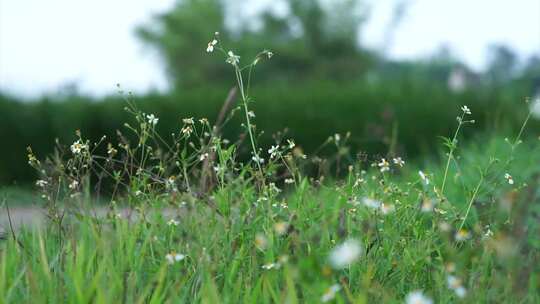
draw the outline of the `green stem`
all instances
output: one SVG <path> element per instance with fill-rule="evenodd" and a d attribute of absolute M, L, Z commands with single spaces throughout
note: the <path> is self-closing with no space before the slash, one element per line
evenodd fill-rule
<path fill-rule="evenodd" d="M 447 161 L 443 178 L 443 181 L 441 187 L 441 196 L 445 197 L 444 196 L 444 191 L 450 164 L 451 160 L 453 156 L 453 153 L 456 147 L 456 140 L 459 133 L 461 127 L 463 123 L 463 119 L 465 114 L 462 114 L 461 118 L 460 118 L 458 126 L 452 140 L 450 149 Z"/>
<path fill-rule="evenodd" d="M 468 207 L 466 211 L 465 215 L 461 224 L 459 228 L 460 231 L 463 227 L 467 218 L 473 203 L 483 182 L 484 176 L 483 174 L 482 174 L 479 182 L 475 189 L 475 190 L 469 202 Z"/>
<path fill-rule="evenodd" d="M 261 165 L 260 164 L 260 158 L 258 153 L 256 147 L 255 141 L 249 116 L 249 111 L 247 103 L 247 98 L 244 92 L 244 87 L 241 72 L 235 64 L 235 71 L 238 84 L 241 93 L 242 99 L 245 115 L 248 131 L 249 136 L 253 153 L 256 159 L 257 166 L 263 180 L 264 185 L 264 177 Z"/>

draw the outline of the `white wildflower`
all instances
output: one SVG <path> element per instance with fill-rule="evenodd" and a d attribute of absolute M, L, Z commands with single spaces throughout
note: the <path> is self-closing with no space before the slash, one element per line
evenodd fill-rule
<path fill-rule="evenodd" d="M 175 220 L 176 219 L 170 219 L 167 223 L 168 226 L 178 226 L 180 222 Z"/>
<path fill-rule="evenodd" d="M 377 209 L 381 207 L 381 202 L 377 200 L 367 197 L 365 197 L 362 199 L 362 203 L 366 206 L 370 208 Z"/>
<path fill-rule="evenodd" d="M 219 42 L 215 39 L 214 39 L 208 43 L 207 47 L 206 52 L 210 53 L 214 51 L 214 49 L 215 45 Z"/>
<path fill-rule="evenodd" d="M 184 126 L 181 130 L 181 132 L 184 136 L 185 135 L 189 137 L 193 131 L 193 128 L 189 125 Z"/>
<path fill-rule="evenodd" d="M 263 250 L 267 248 L 268 244 L 268 240 L 264 234 L 260 233 L 258 233 L 255 238 L 255 244 L 258 249 Z"/>
<path fill-rule="evenodd" d="M 166 261 L 170 264 L 175 264 L 173 263 L 179 262 L 185 259 L 186 256 L 185 255 L 174 252 L 170 252 L 172 253 L 168 253 L 165 257 Z"/>
<path fill-rule="evenodd" d="M 73 190 L 77 189 L 77 188 L 79 184 L 79 182 L 77 180 L 73 180 L 69 185 L 69 187 L 68 185 L 69 189 Z"/>
<path fill-rule="evenodd" d="M 285 184 L 293 184 L 294 183 L 294 179 L 292 178 L 288 178 L 284 180 Z"/>
<path fill-rule="evenodd" d="M 182 119 L 182 121 L 184 124 L 188 124 L 192 125 L 194 124 L 194 120 L 192 116 L 191 118 L 186 118 Z"/>
<path fill-rule="evenodd" d="M 418 171 L 418 173 L 421 178 L 426 185 L 429 185 L 429 181 L 430 183 L 428 176 L 422 171 Z"/>
<path fill-rule="evenodd" d="M 447 278 L 447 284 L 448 288 L 454 291 L 459 298 L 462 298 L 466 296 L 466 289 L 463 287 L 461 279 L 453 275 L 448 275 Z"/>
<path fill-rule="evenodd" d="M 48 182 L 44 180 L 37 180 L 35 184 L 36 184 L 36 186 L 43 188 L 48 185 Z"/>
<path fill-rule="evenodd" d="M 465 241 L 469 239 L 471 236 L 471 234 L 465 229 L 459 229 L 455 234 L 455 240 L 459 242 Z"/>
<path fill-rule="evenodd" d="M 261 268 L 265 270 L 270 270 L 274 268 L 279 268 L 279 264 L 275 263 L 267 263 L 269 264 L 262 265 Z"/>
<path fill-rule="evenodd" d="M 510 174 L 506 173 L 505 172 L 504 177 L 507 180 L 508 184 L 513 185 L 514 183 L 513 177 Z"/>
<path fill-rule="evenodd" d="M 231 51 L 230 51 L 227 53 L 228 57 L 226 61 L 226 62 L 231 64 L 232 65 L 236 66 L 239 62 L 240 58 L 241 57 L 236 55 Z"/>
<path fill-rule="evenodd" d="M 341 290 L 341 286 L 338 284 L 334 284 L 328 288 L 322 296 L 321 299 L 322 302 L 328 302 L 334 299 L 337 292 L 338 292 Z"/>
<path fill-rule="evenodd" d="M 273 146 L 272 145 L 270 149 L 268 149 L 268 154 L 270 154 L 270 158 L 273 158 L 279 155 L 279 146 L 277 145 Z"/>
<path fill-rule="evenodd" d="M 494 234 L 490 228 L 488 224 L 485 228 L 486 228 L 486 231 L 483 236 L 483 239 L 487 239 L 493 236 Z"/>
<path fill-rule="evenodd" d="M 252 157 L 252 160 L 258 163 L 263 164 L 265 160 L 257 155 L 256 155 Z"/>
<path fill-rule="evenodd" d="M 356 180 L 353 186 L 353 187 L 357 187 L 361 184 L 365 183 L 365 179 L 363 178 L 360 178 L 356 179 Z"/>
<path fill-rule="evenodd" d="M 154 126 L 158 123 L 159 119 L 160 118 L 158 118 L 153 114 L 148 114 L 150 115 L 146 115 L 146 117 L 148 121 L 148 123 Z"/>
<path fill-rule="evenodd" d="M 402 159 L 401 157 L 396 157 L 398 158 L 393 158 L 393 160 L 394 164 L 395 164 L 400 167 L 403 167 L 405 163 Z"/>
<path fill-rule="evenodd" d="M 423 212 L 432 212 L 434 208 L 434 204 L 432 199 L 427 198 L 422 201 L 421 210 Z"/>
<path fill-rule="evenodd" d="M 471 112 L 469 108 L 465 105 L 461 107 L 461 111 L 462 110 L 464 114 L 471 115 Z"/>
<path fill-rule="evenodd" d="M 357 240 L 353 239 L 349 239 L 342 244 L 334 248 L 331 253 L 329 259 L 332 266 L 337 269 L 343 268 L 348 266 L 358 259 L 362 252 L 362 248 L 360 244 Z"/>
<path fill-rule="evenodd" d="M 288 139 L 287 141 L 289 150 L 290 149 L 293 149 L 295 146 L 295 142 L 292 140 Z"/>
<path fill-rule="evenodd" d="M 254 112 L 252 111 L 248 111 L 247 115 L 248 115 L 249 118 L 255 118 L 256 116 Z"/>
<path fill-rule="evenodd" d="M 395 211 L 395 206 L 393 204 L 383 203 L 382 203 L 380 208 L 382 213 L 385 215 L 389 214 Z"/>
<path fill-rule="evenodd" d="M 81 141 L 82 140 L 77 140 L 77 141 L 73 143 L 70 147 L 72 153 L 75 154 L 79 154 L 84 151 L 88 149 L 88 146 Z"/>
<path fill-rule="evenodd" d="M 209 154 L 208 153 L 204 153 L 200 155 L 199 160 L 202 161 L 203 161 L 209 157 Z"/>
<path fill-rule="evenodd" d="M 283 222 L 278 222 L 274 224 L 274 228 L 275 232 L 279 235 L 283 235 L 288 231 L 289 225 L 287 222 L 281 221 Z"/>
<path fill-rule="evenodd" d="M 540 119 L 540 97 L 538 97 L 532 102 L 530 106 L 531 116 L 536 119 Z"/>
<path fill-rule="evenodd" d="M 390 165 L 388 161 L 384 158 L 382 158 L 380 162 L 377 164 L 380 169 L 380 173 L 381 172 L 389 171 L 390 169 Z"/>
<path fill-rule="evenodd" d="M 406 296 L 405 303 L 408 304 L 431 304 L 433 303 L 432 299 L 431 299 L 425 295 L 424 294 L 421 290 L 418 290 L 411 292 Z"/>

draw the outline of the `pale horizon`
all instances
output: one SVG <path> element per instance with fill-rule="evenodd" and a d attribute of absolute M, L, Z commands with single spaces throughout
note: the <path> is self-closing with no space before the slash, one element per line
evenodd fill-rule
<path fill-rule="evenodd" d="M 91 2 L 67 0 L 0 0 L 0 92 L 26 97 L 32 97 L 54 93 L 68 84 L 76 83 L 81 93 L 98 96 L 114 93 L 118 82 L 125 89 L 140 94 L 151 90 L 166 91 L 168 87 L 164 67 L 160 61 L 157 52 L 137 39 L 134 33 L 135 26 L 150 22 L 152 15 L 170 9 L 176 0 L 148 1 L 134 1 L 120 0 L 114 1 L 96 0 Z M 540 55 L 540 1 L 530 0 L 509 1 L 467 0 L 446 1 L 418 0 L 412 2 L 406 15 L 395 32 L 390 46 L 385 46 L 384 33 L 394 1 L 377 1 L 372 17 L 362 32 L 361 45 L 377 50 L 384 50 L 388 57 L 396 59 L 409 59 L 426 58 L 444 45 L 449 46 L 455 56 L 477 71 L 485 67 L 488 47 L 493 44 L 503 44 L 512 48 L 522 60 L 534 55 Z"/>

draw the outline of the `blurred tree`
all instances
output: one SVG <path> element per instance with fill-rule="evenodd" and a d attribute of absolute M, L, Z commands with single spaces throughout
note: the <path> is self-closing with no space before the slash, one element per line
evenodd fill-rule
<path fill-rule="evenodd" d="M 275 81 L 318 77 L 323 78 L 344 79 L 359 76 L 370 67 L 374 55 L 361 49 L 358 42 L 359 29 L 366 18 L 367 7 L 359 0 L 308 1 L 300 0 L 283 0 L 289 11 L 282 17 L 265 10 L 259 17 L 262 25 L 256 29 L 246 26 L 233 30 L 227 23 L 227 5 L 235 7 L 246 8 L 253 4 L 245 1 L 205 0 L 183 0 L 176 3 L 172 10 L 156 17 L 151 25 L 140 27 L 137 32 L 141 38 L 158 49 L 165 60 L 172 83 L 177 87 L 201 85 L 209 81 L 214 83 L 229 80 L 229 70 L 224 64 L 216 64 L 216 60 L 221 60 L 219 56 L 213 56 L 211 60 L 204 53 L 207 43 L 213 36 L 214 31 L 219 30 L 221 39 L 242 55 L 253 55 L 265 48 L 271 48 L 277 55 L 273 61 L 272 65 L 264 66 L 265 72 L 260 74 Z M 251 59 L 243 56 L 241 60 Z"/>
<path fill-rule="evenodd" d="M 215 31 L 224 28 L 225 18 L 222 0 L 184 0 L 177 2 L 174 8 L 169 12 L 156 16 L 152 25 L 139 27 L 137 31 L 140 38 L 157 48 L 165 61 L 168 74 L 173 84 L 191 85 L 204 81 L 211 81 L 223 78 L 225 71 L 223 65 L 218 65 L 211 61 L 204 54 L 208 41 L 212 38 Z M 226 38 L 227 32 L 222 33 Z"/>
<path fill-rule="evenodd" d="M 486 73 L 489 81 L 494 85 L 498 86 L 506 83 L 516 76 L 517 68 L 518 58 L 516 54 L 510 47 L 503 45 L 491 45 L 489 51 L 490 59 L 488 65 Z"/>

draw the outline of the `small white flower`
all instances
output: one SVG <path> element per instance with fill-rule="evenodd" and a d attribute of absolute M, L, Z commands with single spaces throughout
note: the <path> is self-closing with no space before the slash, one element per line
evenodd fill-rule
<path fill-rule="evenodd" d="M 262 265 L 261 268 L 265 270 L 270 270 L 274 268 L 278 268 L 279 264 L 275 263 L 267 263 L 269 264 Z"/>
<path fill-rule="evenodd" d="M 419 171 L 418 173 L 421 178 L 426 185 L 429 185 L 429 179 L 426 174 L 422 171 Z"/>
<path fill-rule="evenodd" d="M 254 112 L 252 111 L 248 111 L 247 115 L 248 115 L 249 118 L 255 118 L 256 116 Z"/>
<path fill-rule="evenodd" d="M 258 163 L 263 164 L 265 160 L 257 155 L 255 156 L 253 156 L 252 159 L 253 161 Z"/>
<path fill-rule="evenodd" d="M 180 222 L 175 220 L 176 219 L 170 219 L 167 223 L 168 226 L 178 226 Z"/>
<path fill-rule="evenodd" d="M 48 185 L 48 182 L 44 180 L 37 180 L 35 184 L 36 184 L 36 186 L 43 188 Z"/>
<path fill-rule="evenodd" d="M 424 212 L 432 212 L 434 208 L 434 205 L 432 200 L 430 199 L 424 199 L 421 206 L 421 211 Z"/>
<path fill-rule="evenodd" d="M 536 119 L 540 119 L 540 97 L 538 97 L 533 102 L 532 101 L 530 106 L 531 116 Z"/>
<path fill-rule="evenodd" d="M 285 184 L 293 184 L 294 183 L 294 179 L 292 178 L 288 178 L 284 180 Z"/>
<path fill-rule="evenodd" d="M 158 123 L 159 119 L 160 118 L 158 118 L 153 114 L 148 114 L 150 115 L 146 115 L 146 117 L 148 121 L 148 123 L 154 126 Z"/>
<path fill-rule="evenodd" d="M 202 161 L 203 161 L 208 158 L 209 154 L 208 153 L 204 153 L 200 155 L 199 160 Z"/>
<path fill-rule="evenodd" d="M 431 299 L 425 295 L 424 294 L 421 290 L 418 290 L 411 292 L 407 295 L 405 300 L 406 304 L 431 304 L 433 303 L 432 299 Z"/>
<path fill-rule="evenodd" d="M 514 181 L 511 175 L 507 173 L 505 173 L 504 178 L 507 180 L 508 184 L 513 185 L 514 183 Z"/>
<path fill-rule="evenodd" d="M 328 302 L 334 299 L 337 292 L 338 292 L 341 290 L 341 286 L 338 284 L 334 284 L 328 288 L 322 296 L 321 299 L 322 302 Z"/>
<path fill-rule="evenodd" d="M 394 164 L 395 164 L 400 167 L 403 167 L 405 163 L 402 159 L 401 157 L 396 157 L 398 158 L 393 158 L 393 160 Z"/>
<path fill-rule="evenodd" d="M 181 132 L 184 136 L 185 135 L 189 137 L 193 131 L 193 128 L 189 125 L 184 126 L 181 130 Z"/>
<path fill-rule="evenodd" d="M 288 145 L 289 150 L 290 149 L 293 149 L 295 146 L 295 144 L 293 140 L 288 139 L 287 141 Z"/>
<path fill-rule="evenodd" d="M 362 199 L 362 203 L 366 206 L 370 208 L 377 209 L 381 207 L 381 202 L 377 200 L 367 197 L 365 197 Z"/>
<path fill-rule="evenodd" d="M 356 179 L 356 180 L 353 186 L 353 187 L 357 187 L 361 184 L 365 183 L 365 179 L 363 178 L 360 178 Z"/>
<path fill-rule="evenodd" d="M 389 171 L 390 169 L 390 165 L 388 161 L 384 158 L 382 158 L 380 162 L 377 164 L 380 169 L 380 173 L 381 172 Z"/>
<path fill-rule="evenodd" d="M 464 298 L 466 296 L 467 290 L 462 286 L 459 287 L 455 289 L 454 290 L 454 291 L 459 298 Z"/>
<path fill-rule="evenodd" d="M 219 42 L 215 39 L 214 39 L 208 43 L 207 47 L 206 52 L 210 53 L 214 51 L 214 46 Z"/>
<path fill-rule="evenodd" d="M 471 112 L 469 108 L 465 105 L 461 107 L 461 111 L 462 110 L 464 114 L 471 115 Z"/>
<path fill-rule="evenodd" d="M 179 254 L 175 252 L 171 252 L 166 255 L 165 258 L 169 264 L 173 264 L 177 262 L 179 262 L 185 259 L 186 256 L 182 254 Z"/>
<path fill-rule="evenodd" d="M 191 116 L 191 118 L 186 118 L 182 119 L 182 121 L 184 124 L 188 124 L 192 125 L 194 124 L 194 120 Z"/>
<path fill-rule="evenodd" d="M 453 275 L 448 275 L 447 278 L 447 284 L 448 288 L 454 291 L 459 298 L 461 298 L 465 297 L 466 293 L 466 289 L 463 287 L 461 279 Z"/>
<path fill-rule="evenodd" d="M 75 154 L 79 154 L 84 151 L 89 147 L 80 140 L 75 141 L 70 147 L 72 153 Z"/>
<path fill-rule="evenodd" d="M 389 214 L 395 211 L 395 206 L 392 204 L 390 204 L 382 203 L 380 209 L 381 207 L 381 212 L 385 215 Z"/>
<path fill-rule="evenodd" d="M 465 241 L 469 239 L 471 237 L 470 233 L 467 230 L 463 229 L 459 229 L 455 234 L 455 240 L 459 242 Z"/>
<path fill-rule="evenodd" d="M 289 224 L 286 222 L 285 222 L 281 221 L 283 222 L 278 222 L 274 224 L 274 228 L 275 232 L 279 235 L 284 235 L 287 231 L 289 227 Z"/>
<path fill-rule="evenodd" d="M 255 244 L 257 248 L 261 250 L 265 250 L 267 248 L 268 244 L 268 240 L 264 234 L 260 233 L 258 233 L 255 238 Z"/>
<path fill-rule="evenodd" d="M 230 51 L 226 54 L 228 54 L 228 58 L 227 58 L 226 62 L 236 66 L 239 62 L 240 58 L 241 57 L 236 55 L 231 51 Z"/>
<path fill-rule="evenodd" d="M 362 252 L 362 248 L 360 244 L 357 240 L 353 239 L 349 239 L 342 244 L 336 247 L 331 251 L 330 255 L 329 260 L 332 266 L 337 269 L 343 268 L 348 266 L 358 259 Z"/>
<path fill-rule="evenodd" d="M 486 228 L 486 231 L 483 236 L 483 239 L 487 239 L 493 236 L 494 234 L 490 228 L 488 224 L 485 228 Z"/>
<path fill-rule="evenodd" d="M 69 187 L 68 185 L 69 189 L 73 190 L 77 189 L 77 188 L 79 184 L 79 182 L 77 180 L 73 180 L 69 185 Z"/>
<path fill-rule="evenodd" d="M 277 145 L 273 146 L 272 145 L 270 149 L 268 149 L 268 154 L 270 154 L 270 158 L 273 158 L 279 155 L 279 146 Z"/>

